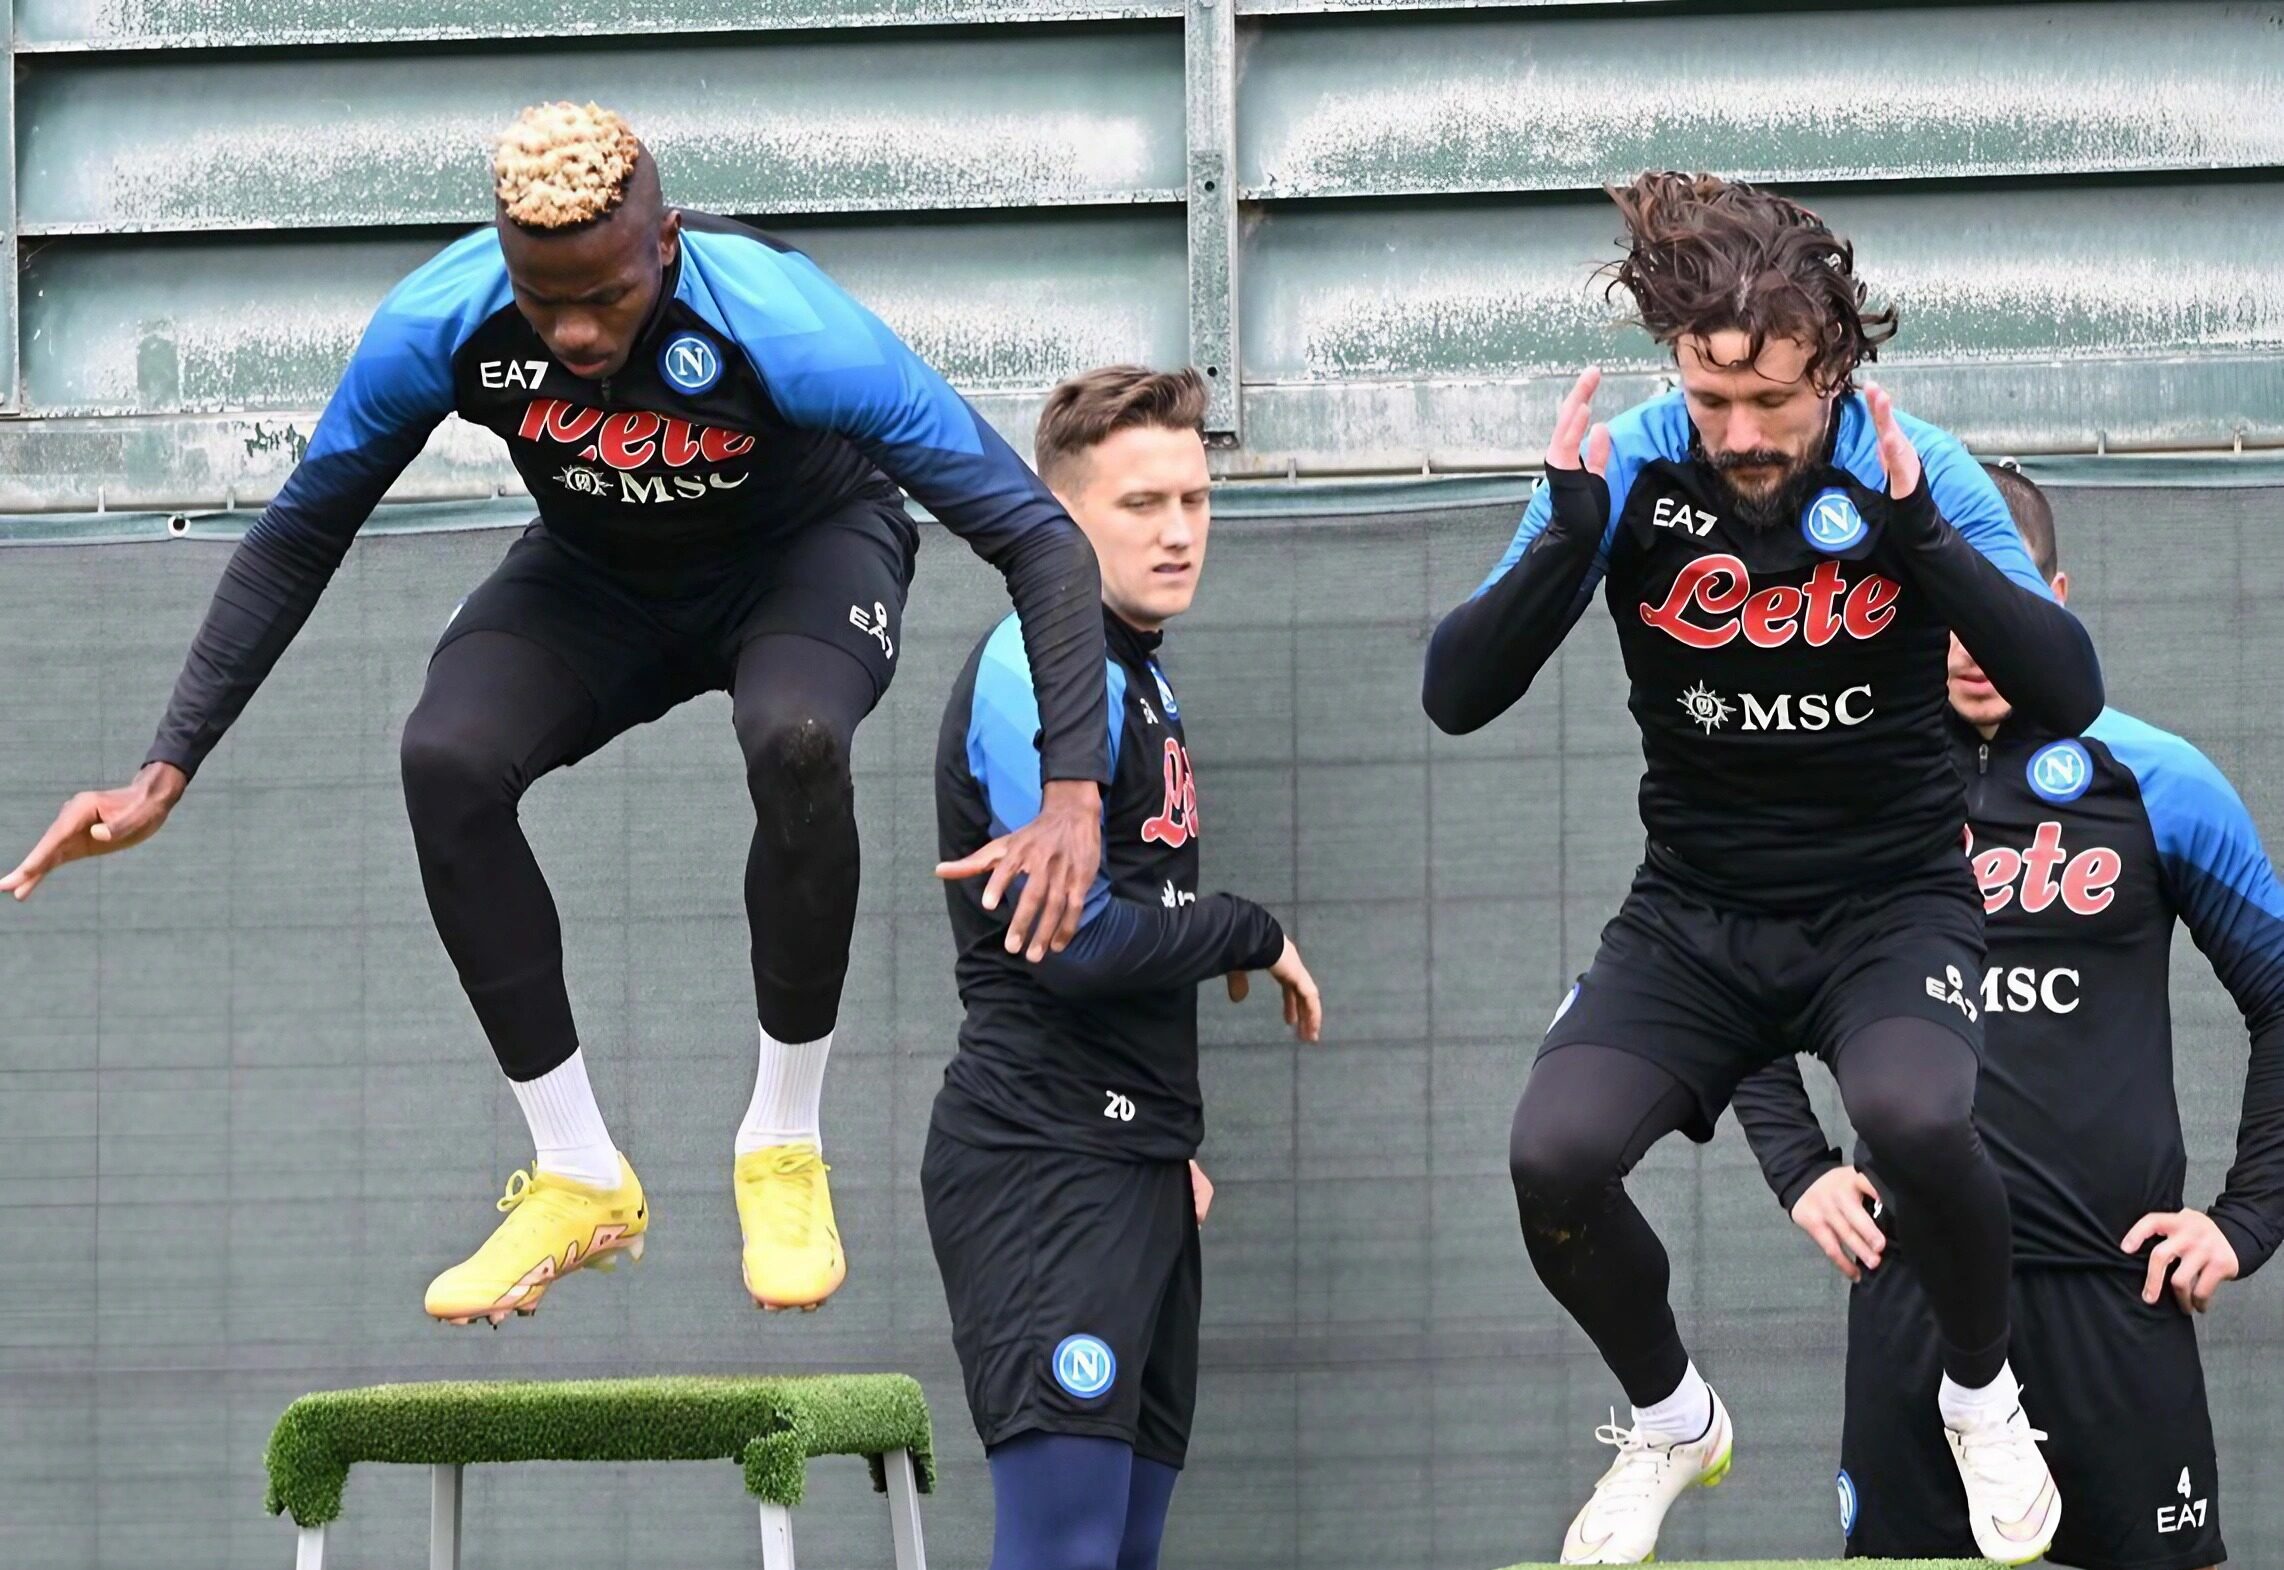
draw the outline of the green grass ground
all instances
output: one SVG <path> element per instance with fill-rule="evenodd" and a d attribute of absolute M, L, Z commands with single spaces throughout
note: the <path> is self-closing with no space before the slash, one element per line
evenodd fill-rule
<path fill-rule="evenodd" d="M 1961 1561 L 1944 1560 L 1878 1561 L 1862 1560 L 1837 1561 L 1785 1561 L 1728 1562 L 1717 1564 L 1675 1562 L 1668 1570 L 1990 1570 L 1989 1562 L 1983 1560 Z M 1560 1570 L 1557 1566 L 1525 1564 L 1513 1566 L 1508 1570 Z"/>

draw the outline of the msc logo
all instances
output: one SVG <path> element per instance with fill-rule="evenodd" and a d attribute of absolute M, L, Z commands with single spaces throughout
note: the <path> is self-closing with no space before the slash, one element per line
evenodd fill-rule
<path fill-rule="evenodd" d="M 2033 967 L 1992 967 L 1985 971 L 1981 988 L 1984 1011 L 1994 1014 L 2044 1012 L 2058 1015 L 2073 1012 L 2080 1006 L 2080 972 L 2073 968 L 2057 968 L 2040 973 Z"/>
<path fill-rule="evenodd" d="M 659 361 L 660 374 L 675 388 L 687 394 L 700 394 L 712 388 L 720 379 L 722 372 L 721 359 L 713 344 L 707 339 L 692 333 L 683 333 L 670 340 L 662 349 Z"/>
<path fill-rule="evenodd" d="M 1835 552 L 1846 550 L 1863 539 L 1869 529 L 1856 505 L 1846 491 L 1833 487 L 1820 493 L 1810 501 L 1802 516 L 1801 531 L 1808 543 L 1822 551 Z"/>
<path fill-rule="evenodd" d="M 1068 1336 L 1057 1345 L 1052 1356 L 1052 1370 L 1057 1383 L 1069 1394 L 1082 1400 L 1093 1399 L 1107 1392 L 1116 1379 L 1116 1359 L 1108 1345 L 1098 1337 L 1082 1333 Z"/>
<path fill-rule="evenodd" d="M 1753 693 L 1740 693 L 1743 717 L 1742 731 L 1751 732 L 1818 732 L 1831 727 L 1851 728 L 1865 722 L 1876 712 L 1871 702 L 1871 684 L 1858 684 L 1835 695 L 1823 693 L 1781 693 L 1766 701 Z M 1737 709 L 1722 696 L 1701 684 L 1686 690 L 1678 702 L 1707 735 L 1726 725 Z"/>
<path fill-rule="evenodd" d="M 1924 983 L 1926 993 L 1930 998 L 1958 1007 L 1970 1023 L 1977 1019 L 1977 1010 L 1967 993 L 1965 983 L 1957 966 L 1946 966 L 1945 976 L 1941 978 L 1928 977 Z"/>
<path fill-rule="evenodd" d="M 1195 904 L 1196 896 L 1194 892 L 1177 889 L 1172 880 L 1168 879 L 1164 883 L 1161 893 L 1161 901 L 1164 908 L 1177 909 Z"/>
<path fill-rule="evenodd" d="M 2058 804 L 2068 803 L 2083 795 L 2092 782 L 2093 772 L 2090 755 L 2082 744 L 2074 739 L 2051 743 L 2035 752 L 2027 765 L 2027 782 L 2034 793 L 2046 801 Z"/>

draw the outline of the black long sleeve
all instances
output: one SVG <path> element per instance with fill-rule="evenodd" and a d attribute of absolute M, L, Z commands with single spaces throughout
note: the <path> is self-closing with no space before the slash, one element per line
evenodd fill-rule
<path fill-rule="evenodd" d="M 2067 736 L 2080 734 L 2103 709 L 2104 695 L 2100 665 L 2088 633 L 2066 607 L 2014 581 L 1938 513 L 1925 478 L 1910 496 L 1891 504 L 1889 538 L 1904 548 L 1906 569 L 2008 701 L 2036 723 Z"/>
<path fill-rule="evenodd" d="M 1431 636 L 1423 684 L 1423 704 L 1431 720 L 1447 734 L 1466 734 L 1491 722 L 1520 699 L 1584 610 L 1596 554 L 1610 518 L 1610 493 L 1604 479 L 1585 470 L 1549 468 L 1545 481 L 1545 524 L 1503 575 L 1446 615 Z"/>
<path fill-rule="evenodd" d="M 1169 991 L 1236 970 L 1267 969 L 1283 952 L 1286 934 L 1267 909 L 1235 895 L 1217 892 L 1175 910 L 1112 897 L 1081 929 L 1070 945 L 1036 965 L 1034 972 L 1041 984 L 1060 997 L 1077 998 Z"/>
<path fill-rule="evenodd" d="M 1765 1178 L 1787 1216 L 1803 1195 L 1821 1176 L 1846 1164 L 1841 1152 L 1829 1144 L 1805 1088 L 1796 1057 L 1779 1058 L 1740 1083 L 1731 1102 Z"/>

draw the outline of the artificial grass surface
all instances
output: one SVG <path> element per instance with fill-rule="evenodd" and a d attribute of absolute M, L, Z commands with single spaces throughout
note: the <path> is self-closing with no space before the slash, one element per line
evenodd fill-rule
<path fill-rule="evenodd" d="M 635 1461 L 730 1460 L 742 1462 L 748 1492 L 779 1505 L 800 1504 L 807 1459 L 826 1454 L 863 1455 L 870 1461 L 876 1489 L 883 1486 L 881 1454 L 898 1448 L 911 1451 L 922 1491 L 933 1491 L 934 1469 L 929 1415 L 920 1385 L 905 1375 L 833 1375 L 800 1377 L 674 1377 L 577 1381 L 434 1382 L 317 1393 L 295 1400 L 282 1415 L 268 1442 L 266 1509 L 289 1512 L 300 1527 L 337 1520 L 349 1469 L 358 1461 L 427 1465 L 543 1460 Z"/>
<path fill-rule="evenodd" d="M 1805 1561 L 1797 1560 L 1706 1563 L 1679 1561 L 1670 1562 L 1669 1570 L 1992 1570 L 1987 1560 L 1911 1560 L 1907 1561 L 1855 1559 L 1851 1560 Z M 1555 1565 L 1524 1564 L 1513 1566 L 1508 1570 L 1561 1570 Z"/>

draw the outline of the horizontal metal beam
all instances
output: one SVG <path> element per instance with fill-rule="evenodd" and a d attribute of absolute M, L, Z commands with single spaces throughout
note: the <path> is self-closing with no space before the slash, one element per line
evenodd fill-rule
<path fill-rule="evenodd" d="M 2284 166 L 2284 118 L 2251 107 L 2284 102 L 2284 7 L 2147 0 L 2091 7 L 2081 4 L 1592 17 L 1358 16 L 1335 25 L 1254 28 L 1248 37 L 1238 157 L 1246 199 L 1584 189 L 1678 162 L 1755 180 L 1822 181 Z"/>
<path fill-rule="evenodd" d="M 49 242 L 27 268 L 25 403 L 42 415 L 130 415 L 230 409 L 261 411 L 318 408 L 329 396 L 373 308 L 394 284 L 446 243 L 442 236 L 424 239 Z M 1105 209 L 1028 218 L 785 230 L 783 237 L 800 246 L 962 388 L 1042 389 L 1078 369 L 1119 359 L 1182 364 L 1188 349 L 1184 225 L 1179 211 Z"/>
<path fill-rule="evenodd" d="M 2156 446 L 2182 368 L 2168 362 L 2284 351 L 2284 189 L 2284 182 L 1991 191 L 1935 189 L 1884 195 L 1801 193 L 1855 242 L 1856 264 L 1877 297 L 1894 299 L 1902 311 L 1902 331 L 1880 363 L 1949 362 L 1992 365 L 1995 386 L 2024 362 L 2093 362 L 2143 361 L 2145 385 L 2126 409 L 2090 401 L 2063 429 L 2088 429 L 2107 419 L 2145 429 Z M 1647 369 L 1665 360 L 1639 331 L 1617 332 L 1591 269 L 1616 255 L 1617 216 L 1605 199 L 1268 210 L 1250 229 L 1242 274 L 1242 362 L 1250 379 L 1285 382 L 1512 378 L 1533 371 L 1570 371 L 1586 363 Z M 2284 407 L 2255 405 L 2244 413 L 2265 423 L 2284 417 Z M 2201 427 L 2221 410 L 2197 409 L 2182 416 Z"/>
<path fill-rule="evenodd" d="M 29 54 L 163 48 L 221 48 L 329 43 L 410 42 L 597 36 L 658 37 L 697 32 L 1091 21 L 1179 17 L 1183 0 L 486 0 L 474 5 L 440 6 L 430 0 L 22 0 L 18 7 L 18 49 Z"/>
<path fill-rule="evenodd" d="M 655 149 L 671 200 L 744 215 L 1179 201 L 1184 183 L 1183 56 L 1178 28 L 1009 36 L 998 33 L 952 38 L 883 33 L 861 38 L 595 50 L 540 48 L 425 58 L 165 57 L 150 60 L 46 59 L 21 84 L 20 217 L 26 235 L 477 222 L 491 217 L 489 145 L 520 105 L 549 98 L 599 99 L 622 111 Z"/>

